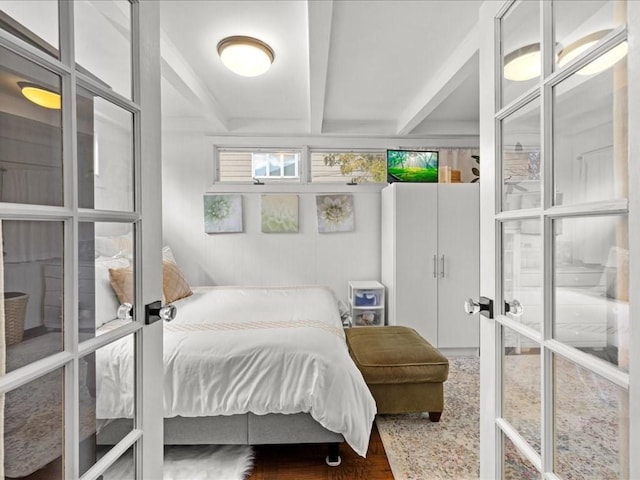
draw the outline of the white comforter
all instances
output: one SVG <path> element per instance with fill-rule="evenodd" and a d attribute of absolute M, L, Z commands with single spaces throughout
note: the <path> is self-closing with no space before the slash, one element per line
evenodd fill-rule
<path fill-rule="evenodd" d="M 179 308 L 176 320 L 164 323 L 164 417 L 230 415 L 251 412 L 257 414 L 306 412 L 327 429 L 340 433 L 357 453 L 364 456 L 367 450 L 371 427 L 376 411 L 376 405 L 360 373 L 349 356 L 334 293 L 323 287 L 266 288 L 202 287 L 194 289 L 194 295 L 174 303 Z M 130 339 L 125 339 L 97 351 L 97 418 L 131 417 L 133 413 L 133 389 L 130 358 L 131 348 Z"/>

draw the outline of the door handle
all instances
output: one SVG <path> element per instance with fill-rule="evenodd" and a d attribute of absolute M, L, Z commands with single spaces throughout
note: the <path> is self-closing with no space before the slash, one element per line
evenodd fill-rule
<path fill-rule="evenodd" d="M 519 301 L 515 299 L 514 299 L 510 302 L 505 302 L 505 313 L 510 313 L 512 316 L 519 317 L 522 315 L 523 311 L 523 307 Z"/>
<path fill-rule="evenodd" d="M 443 255 L 442 254 L 440 259 L 441 265 L 441 270 L 440 274 L 443 279 L 445 276 L 445 256 Z"/>
<path fill-rule="evenodd" d="M 162 306 L 161 301 L 155 301 L 145 306 L 145 324 L 149 325 L 161 319 L 166 321 L 170 321 L 174 319 L 177 313 L 177 309 L 174 305 L 170 304 Z"/>
<path fill-rule="evenodd" d="M 437 272 L 438 268 L 437 263 L 438 263 L 437 256 L 435 253 L 433 256 L 433 277 L 436 278 L 437 278 L 438 274 Z"/>
<path fill-rule="evenodd" d="M 483 296 L 481 296 L 477 302 L 470 298 L 464 302 L 464 307 L 465 311 L 468 315 L 472 315 L 478 313 L 488 318 L 493 319 L 493 300 Z"/>

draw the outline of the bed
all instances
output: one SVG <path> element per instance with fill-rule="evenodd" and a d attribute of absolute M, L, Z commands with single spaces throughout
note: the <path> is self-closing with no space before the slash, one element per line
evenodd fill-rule
<path fill-rule="evenodd" d="M 178 312 L 175 319 L 164 324 L 164 390 L 165 444 L 255 444 L 278 443 L 326 443 L 330 445 L 330 463 L 338 462 L 337 447 L 344 440 L 360 455 L 365 456 L 376 408 L 375 403 L 360 373 L 349 356 L 336 297 L 327 287 L 309 286 L 305 287 L 193 287 L 193 295 L 175 302 Z M 107 444 L 115 442 L 130 430 L 133 413 L 133 385 L 131 371 L 131 339 L 126 338 L 99 350 L 96 360 L 96 412 L 101 424 L 97 442 Z M 120 319 L 101 326 L 98 331 L 102 333 L 118 327 Z"/>

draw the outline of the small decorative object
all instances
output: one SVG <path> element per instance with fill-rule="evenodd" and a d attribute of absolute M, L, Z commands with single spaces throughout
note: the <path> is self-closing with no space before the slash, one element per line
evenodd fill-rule
<path fill-rule="evenodd" d="M 353 201 L 353 196 L 349 194 L 344 195 L 317 195 L 316 199 L 318 226 L 319 233 L 329 233 L 353 231 L 355 227 Z"/>
<path fill-rule="evenodd" d="M 242 207 L 242 199 L 241 195 L 207 195 L 204 195 L 204 220 L 206 233 L 231 233 L 243 231 Z"/>
<path fill-rule="evenodd" d="M 298 216 L 298 195 L 262 195 L 262 210 L 261 221 L 263 233 L 297 233 L 299 225 Z"/>

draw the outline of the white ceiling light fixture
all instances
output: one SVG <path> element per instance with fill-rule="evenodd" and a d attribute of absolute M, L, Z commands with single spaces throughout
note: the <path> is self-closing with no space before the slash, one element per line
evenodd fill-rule
<path fill-rule="evenodd" d="M 625 41 L 594 60 L 576 73 L 582 75 L 591 75 L 606 70 L 612 66 L 627 55 L 628 49 L 628 43 Z M 585 36 L 560 51 L 558 57 L 558 66 L 562 67 L 570 62 L 575 58 L 598 42 L 612 30 L 602 30 Z"/>
<path fill-rule="evenodd" d="M 248 77 L 252 77 L 264 74 L 270 67 L 274 60 L 275 56 L 273 51 L 269 45 L 258 39 L 246 36 L 232 36 L 222 39 L 217 46 L 217 50 L 224 65 L 236 74 Z"/>
<path fill-rule="evenodd" d="M 506 55 L 504 59 L 504 64 L 503 73 L 505 78 L 512 81 L 526 81 L 540 76 L 541 70 L 540 47 L 539 43 L 534 43 L 522 47 Z"/>

